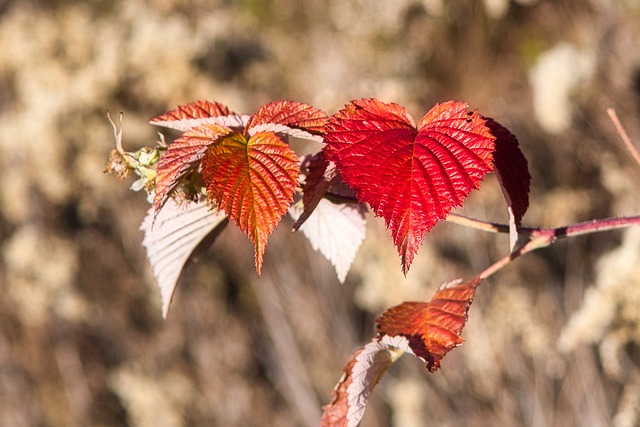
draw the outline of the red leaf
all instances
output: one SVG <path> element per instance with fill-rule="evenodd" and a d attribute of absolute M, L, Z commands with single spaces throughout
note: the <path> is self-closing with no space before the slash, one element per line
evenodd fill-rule
<path fill-rule="evenodd" d="M 246 125 L 246 128 L 249 135 L 264 131 L 268 131 L 276 133 L 281 133 L 302 138 L 312 139 L 317 141 L 322 142 L 321 136 L 324 132 L 324 126 L 328 118 L 324 112 L 310 105 L 291 101 L 276 101 L 264 105 L 254 114 L 250 117 Z"/>
<path fill-rule="evenodd" d="M 503 192 L 508 208 L 510 219 L 510 226 L 511 244 L 512 250 L 517 238 L 517 232 L 520 227 L 522 219 L 529 205 L 529 194 L 531 178 L 526 158 L 520 149 L 517 138 L 506 128 L 491 118 L 487 118 L 486 124 L 496 138 L 495 145 L 494 160 L 495 172 Z"/>
<path fill-rule="evenodd" d="M 208 192 L 208 196 L 220 209 L 224 210 L 231 220 L 247 235 L 254 245 L 256 270 L 260 274 L 268 237 L 292 202 L 299 173 L 298 159 L 293 150 L 272 132 L 260 132 L 247 139 L 242 134 L 234 133 L 218 139 L 208 149 L 203 162 L 202 174 Z"/>
<path fill-rule="evenodd" d="M 242 128 L 248 117 L 242 117 L 230 110 L 224 105 L 216 102 L 204 101 L 200 100 L 185 105 L 181 105 L 177 108 L 150 120 L 151 124 L 179 130 L 185 131 L 191 128 L 205 124 L 216 124 L 222 126 L 233 128 Z"/>
<path fill-rule="evenodd" d="M 482 118 L 477 113 L 467 114 L 467 103 L 450 101 L 437 105 L 421 119 L 416 130 L 413 119 L 404 108 L 396 104 L 371 99 L 354 101 L 330 118 L 326 126 L 325 151 L 329 159 L 335 162 L 345 182 L 354 189 L 359 202 L 369 203 L 377 216 L 383 217 L 401 257 L 405 275 L 425 234 L 455 206 L 460 206 L 471 190 L 477 188 L 487 172 L 493 169 L 492 158 L 494 139 Z"/>
<path fill-rule="evenodd" d="M 174 189 L 181 183 L 183 178 L 196 169 L 203 157 L 208 147 L 215 142 L 220 137 L 229 133 L 231 129 L 213 124 L 208 124 L 187 130 L 182 136 L 171 144 L 158 163 L 156 170 L 155 190 L 154 203 L 155 214 L 156 216 Z"/>
<path fill-rule="evenodd" d="M 384 312 L 377 320 L 377 332 L 385 343 L 396 346 L 401 349 L 412 353 L 424 361 L 428 370 L 432 373 L 439 368 L 441 359 L 452 349 L 464 341 L 460 336 L 462 330 L 466 322 L 468 310 L 474 297 L 476 287 L 481 283 L 481 279 L 475 278 L 471 281 L 466 283 L 454 282 L 444 284 L 436 292 L 430 302 L 405 302 Z"/>
<path fill-rule="evenodd" d="M 373 339 L 370 343 L 355 351 L 343 369 L 344 374 L 332 392 L 332 401 L 325 406 L 320 427 L 356 427 L 360 422 L 362 418 L 372 391 L 388 368 L 402 354 L 382 343 L 377 339 Z"/>

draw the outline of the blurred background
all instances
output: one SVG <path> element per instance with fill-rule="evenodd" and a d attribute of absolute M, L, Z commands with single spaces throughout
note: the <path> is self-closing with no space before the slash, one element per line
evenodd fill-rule
<path fill-rule="evenodd" d="M 399 259 L 381 220 L 369 216 L 368 236 L 344 285 L 340 285 L 330 264 L 285 222 L 272 234 L 261 279 L 255 276 L 251 243 L 230 226 L 203 257 L 183 274 L 168 320 L 161 319 L 160 298 L 142 248 L 139 225 L 148 207 L 144 196 L 102 172 L 115 139 L 105 113 L 124 111 L 124 142 L 128 151 L 156 142 L 158 129 L 146 124 L 149 118 L 195 99 L 216 100 L 248 115 L 265 102 L 285 98 L 310 103 L 332 114 L 353 98 L 374 97 L 406 106 L 417 120 L 437 101 L 462 100 L 511 129 L 518 136 L 532 173 L 531 206 L 524 225 L 557 226 L 599 217 L 638 214 L 640 168 L 627 153 L 605 111 L 613 106 L 636 143 L 640 141 L 640 2 L 636 0 L 496 0 L 448 2 L 444 0 L 347 1 L 239 0 L 0 0 L 0 426 L 167 426 L 315 426 L 350 353 L 373 337 L 375 316 L 403 300 L 428 300 L 439 284 L 460 277 L 469 278 L 508 253 L 508 239 L 448 223 L 439 224 L 426 239 L 408 277 L 402 277 Z M 640 426 L 640 231 L 632 229 L 573 239 L 517 260 L 480 287 L 463 335 L 467 343 L 446 356 L 442 370 L 431 376 L 416 359 L 405 357 L 393 366 L 375 392 L 362 426 Z M 489 176 L 460 213 L 504 223 L 508 218 L 495 177 Z"/>

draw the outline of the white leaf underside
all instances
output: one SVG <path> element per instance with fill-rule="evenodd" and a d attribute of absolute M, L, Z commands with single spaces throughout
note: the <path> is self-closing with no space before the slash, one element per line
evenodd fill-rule
<path fill-rule="evenodd" d="M 347 400 L 348 404 L 347 419 L 347 427 L 357 427 L 363 417 L 369 399 L 373 389 L 379 381 L 381 377 L 395 360 L 402 355 L 402 351 L 388 345 L 385 341 L 375 338 L 364 346 L 361 351 L 356 357 L 356 363 L 353 365 L 351 373 L 351 383 L 347 388 Z"/>
<path fill-rule="evenodd" d="M 154 276 L 160 289 L 162 304 L 162 316 L 166 318 L 175 290 L 179 277 L 189 258 L 200 242 L 218 226 L 224 223 L 226 217 L 223 212 L 212 211 L 210 207 L 203 202 L 186 202 L 180 205 L 170 198 L 154 219 L 154 209 L 150 208 L 140 227 L 144 233 L 143 244 L 147 252 L 147 257 L 151 265 Z"/>
<path fill-rule="evenodd" d="M 323 198 L 313 212 L 300 229 L 310 242 L 314 250 L 318 251 L 331 262 L 335 269 L 340 282 L 344 283 L 348 272 L 363 241 L 366 234 L 366 206 L 355 204 L 335 204 Z M 302 211 L 299 207 L 293 207 L 288 211 L 295 221 L 300 215 Z"/>

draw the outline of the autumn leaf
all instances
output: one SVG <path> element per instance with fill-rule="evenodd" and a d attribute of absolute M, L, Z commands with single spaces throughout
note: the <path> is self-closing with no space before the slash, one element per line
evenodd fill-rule
<path fill-rule="evenodd" d="M 510 244 L 512 251 L 516 243 L 522 219 L 529 206 L 529 194 L 531 178 L 528 168 L 528 163 L 519 146 L 517 138 L 506 128 L 491 118 L 487 118 L 486 124 L 496 138 L 495 144 L 494 161 L 495 171 L 506 201 L 509 214 L 510 238 Z"/>
<path fill-rule="evenodd" d="M 373 99 L 354 101 L 331 117 L 325 128 L 325 152 L 329 160 L 335 162 L 344 181 L 354 190 L 359 201 L 370 205 L 377 216 L 383 217 L 401 257 L 403 272 L 407 273 L 417 250 L 427 232 L 454 207 L 460 206 L 471 190 L 478 188 L 486 173 L 493 169 L 494 138 L 478 113 L 467 114 L 467 103 L 449 101 L 435 106 L 422 118 L 416 127 L 413 119 L 402 106 Z"/>
<path fill-rule="evenodd" d="M 179 204 L 171 198 L 157 217 L 154 225 L 154 209 L 150 208 L 140 228 L 144 233 L 143 243 L 156 280 L 161 293 L 162 307 L 162 316 L 166 318 L 180 274 L 191 259 L 200 246 L 208 247 L 228 222 L 223 212 L 212 210 L 206 203 L 190 201 Z"/>
<path fill-rule="evenodd" d="M 307 104 L 288 101 L 277 101 L 262 106 L 253 116 L 240 116 L 217 102 L 197 101 L 179 107 L 153 119 L 153 124 L 184 131 L 183 135 L 170 145 L 158 163 L 156 171 L 154 206 L 156 216 L 175 189 L 194 173 L 203 180 L 209 199 L 229 216 L 253 242 L 256 252 L 256 268 L 260 274 L 267 238 L 291 203 L 299 173 L 298 160 L 286 142 L 286 137 L 291 136 L 316 140 L 321 140 L 327 118 L 325 113 Z"/>
<path fill-rule="evenodd" d="M 477 277 L 469 282 L 463 283 L 456 281 L 444 284 L 436 292 L 430 302 L 406 302 L 385 311 L 377 320 L 377 330 L 379 338 L 387 337 L 394 341 L 385 341 L 389 344 L 415 355 L 425 362 L 427 369 L 432 373 L 440 367 L 440 360 L 452 349 L 465 341 L 459 336 L 466 322 L 468 310 L 474 297 L 476 287 L 482 282 Z"/>
<path fill-rule="evenodd" d="M 181 184 L 183 178 L 196 170 L 200 164 L 208 147 L 220 137 L 228 134 L 232 129 L 215 124 L 206 124 L 189 129 L 178 139 L 171 144 L 158 163 L 156 170 L 155 193 L 153 206 L 156 216 L 166 202 L 174 189 Z"/>
<path fill-rule="evenodd" d="M 276 133 L 280 133 L 295 137 L 309 139 L 322 142 L 322 136 L 324 133 L 324 127 L 328 119 L 325 113 L 318 109 L 307 104 L 284 100 L 272 102 L 264 105 L 254 114 L 249 119 L 246 127 L 248 135 L 253 135 L 259 132 L 268 131 Z"/>
<path fill-rule="evenodd" d="M 209 198 L 212 202 L 226 213 L 229 217 L 249 238 L 254 245 L 256 270 L 260 274 L 268 237 L 286 212 L 292 201 L 299 174 L 298 158 L 290 147 L 272 132 L 260 132 L 247 139 L 243 134 L 235 133 L 218 139 L 209 148 L 203 161 L 202 174 Z"/>
<path fill-rule="evenodd" d="M 184 105 L 152 119 L 149 123 L 182 131 L 186 133 L 170 145 L 158 164 L 156 171 L 154 206 L 157 214 L 173 190 L 181 184 L 184 178 L 197 169 L 208 147 L 220 137 L 232 133 L 240 133 L 251 136 L 263 132 L 273 132 L 282 137 L 287 135 L 321 141 L 327 117 L 325 113 L 307 104 L 289 101 L 276 101 L 262 106 L 253 116 L 239 115 L 221 103 L 206 101 L 196 101 Z"/>
<path fill-rule="evenodd" d="M 150 123 L 156 125 L 177 130 L 184 131 L 205 124 L 213 124 L 237 130 L 243 128 L 248 119 L 248 116 L 241 116 L 232 111 L 225 105 L 215 102 L 199 100 L 188 104 L 181 105 L 177 108 L 161 115 L 151 119 Z"/>
<path fill-rule="evenodd" d="M 332 392 L 332 401 L 325 406 L 321 421 L 320 427 L 356 427 L 362 420 L 370 395 L 382 376 L 393 363 L 401 356 L 402 352 L 394 349 L 383 343 L 375 337 L 371 342 L 355 351 L 343 369 L 343 376 Z"/>
<path fill-rule="evenodd" d="M 468 310 L 475 294 L 475 290 L 481 282 L 481 278 L 476 277 L 467 283 L 456 281 L 443 284 L 436 292 L 430 302 L 405 302 L 384 312 L 377 320 L 377 336 L 366 345 L 356 350 L 352 355 L 343 370 L 343 375 L 333 391 L 331 402 L 323 408 L 321 427 L 356 427 L 362 419 L 372 391 L 388 368 L 404 353 L 412 354 L 422 360 L 430 372 L 436 371 L 440 366 L 441 359 L 453 348 L 463 342 L 460 334 L 466 322 Z"/>

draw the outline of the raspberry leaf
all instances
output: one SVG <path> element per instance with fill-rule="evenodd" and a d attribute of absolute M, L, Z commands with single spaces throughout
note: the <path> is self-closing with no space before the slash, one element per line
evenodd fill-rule
<path fill-rule="evenodd" d="M 181 105 L 177 108 L 150 120 L 151 124 L 173 129 L 184 131 L 205 124 L 215 124 L 221 126 L 232 128 L 241 128 L 247 123 L 248 116 L 241 116 L 232 111 L 225 105 L 215 102 L 199 100 L 188 104 Z"/>
<path fill-rule="evenodd" d="M 246 125 L 247 133 L 250 135 L 260 132 L 268 131 L 322 142 L 322 136 L 327 119 L 326 114 L 320 110 L 307 104 L 283 100 L 285 101 L 277 101 L 266 104 L 259 108 L 257 112 L 250 117 Z"/>
<path fill-rule="evenodd" d="M 320 199 L 313 212 L 301 226 L 300 230 L 310 242 L 314 250 L 318 251 L 331 262 L 335 269 L 340 283 L 344 283 L 348 272 L 366 235 L 366 206 L 354 203 L 335 204 L 326 199 Z M 289 211 L 294 220 L 300 216 L 302 210 L 294 205 Z"/>
<path fill-rule="evenodd" d="M 403 272 L 407 273 L 425 234 L 454 207 L 460 206 L 471 190 L 478 188 L 486 173 L 493 169 L 492 156 L 494 149 L 494 138 L 478 113 L 467 113 L 467 103 L 451 101 L 436 105 L 420 121 L 417 128 L 408 112 L 402 106 L 373 99 L 355 100 L 330 118 L 326 126 L 325 152 L 329 160 L 335 162 L 344 181 L 354 190 L 359 201 L 370 205 L 377 216 L 383 217 L 401 257 Z"/>
<path fill-rule="evenodd" d="M 320 427 L 356 427 L 362 420 L 370 395 L 382 376 L 393 363 L 401 356 L 402 352 L 392 348 L 375 338 L 371 342 L 355 351 L 343 369 L 343 376 L 332 392 L 332 401 L 325 406 Z"/>
<path fill-rule="evenodd" d="M 248 138 L 239 133 L 233 133 L 220 138 L 210 145 L 203 160 L 202 175 L 210 200 L 227 214 L 231 220 L 245 233 L 254 245 L 256 271 L 260 274 L 268 237 L 292 202 L 299 173 L 298 158 L 290 147 L 272 132 L 259 132 Z"/>
<path fill-rule="evenodd" d="M 433 373 L 439 368 L 441 359 L 452 349 L 464 341 L 460 336 L 467 319 L 468 310 L 472 302 L 477 286 L 482 282 L 478 277 L 466 283 L 458 281 L 443 284 L 436 292 L 430 302 L 406 302 L 385 311 L 377 320 L 377 329 L 378 335 L 381 339 L 386 338 L 385 342 L 414 355 L 424 361 L 428 370 Z"/>
<path fill-rule="evenodd" d="M 513 250 L 518 237 L 518 231 L 521 225 L 521 221 L 529 205 L 529 194 L 531 178 L 528 168 L 528 163 L 519 146 L 517 138 L 506 128 L 491 118 L 487 118 L 486 124 L 496 138 L 495 145 L 494 160 L 495 172 L 499 182 L 506 201 L 509 214 L 510 238 L 510 245 Z"/>
<path fill-rule="evenodd" d="M 192 172 L 197 169 L 208 147 L 216 142 L 218 138 L 229 133 L 231 129 L 215 124 L 205 124 L 188 130 L 178 139 L 171 144 L 158 163 L 156 170 L 154 206 L 156 216 L 175 188 L 182 183 L 183 179 Z"/>

